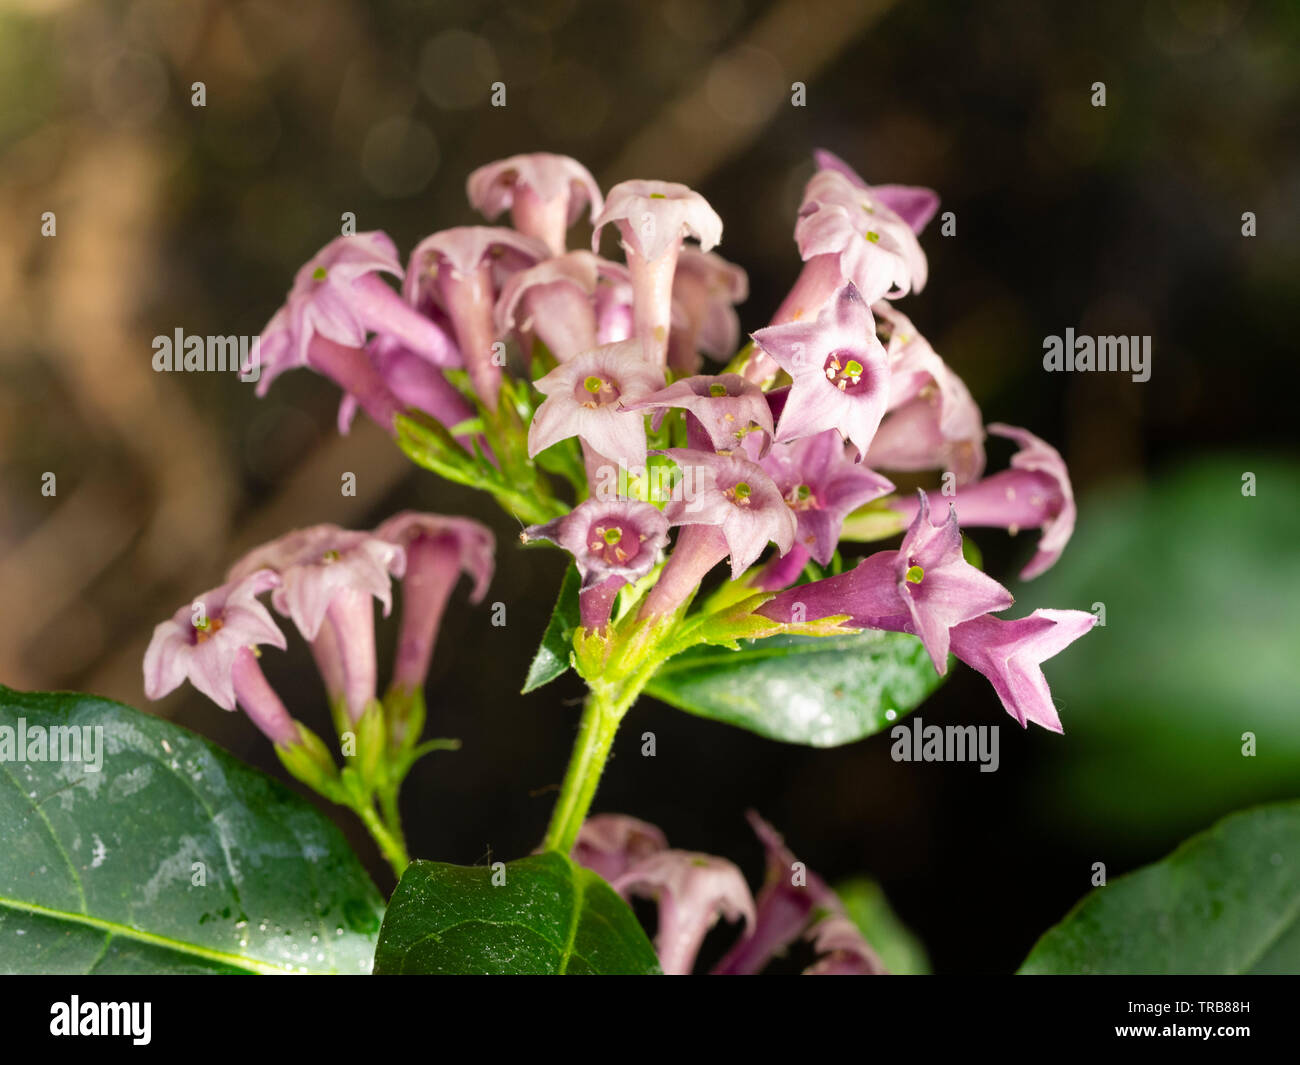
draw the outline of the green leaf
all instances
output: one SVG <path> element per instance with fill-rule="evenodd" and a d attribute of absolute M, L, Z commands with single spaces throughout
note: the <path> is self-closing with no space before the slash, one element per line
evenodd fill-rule
<path fill-rule="evenodd" d="M 849 743 L 882 730 L 920 704 L 941 682 L 919 640 L 907 634 L 867 631 L 826 637 L 775 636 L 759 640 L 740 640 L 738 652 L 705 646 L 684 652 L 662 666 L 645 689 L 647 693 L 669 704 L 698 715 L 741 727 L 775 740 L 824 748 Z"/>
<path fill-rule="evenodd" d="M 902 922 L 893 911 L 882 888 L 872 880 L 863 877 L 852 879 L 836 886 L 835 890 L 850 917 L 892 975 L 928 975 L 931 971 L 927 954 L 922 943 Z"/>
<path fill-rule="evenodd" d="M 425 861 L 412 862 L 397 888 L 381 928 L 375 964 L 376 974 L 648 974 L 660 971 L 655 953 L 629 906 L 600 877 L 553 851 L 495 867 L 465 867 Z"/>
<path fill-rule="evenodd" d="M 1091 973 L 1156 974 L 1293 974 L 1300 970 L 1300 801 L 1265 806 L 1233 815 L 1184 843 L 1166 859 L 1096 889 L 1039 940 L 1019 972 L 1028 974 Z"/>
<path fill-rule="evenodd" d="M 557 601 L 539 647 L 530 666 L 521 694 L 532 692 L 562 675 L 570 668 L 573 633 L 580 623 L 579 600 L 580 576 L 576 567 L 571 564 L 565 574 Z"/>
<path fill-rule="evenodd" d="M 0 973 L 367 973 L 383 909 L 382 899 L 337 829 L 320 812 L 282 787 L 189 731 L 114 702 L 76 693 L 20 693 L 0 686 Z M 77 751 L 82 761 L 27 761 L 38 728 L 66 751 L 70 728 L 92 743 Z"/>

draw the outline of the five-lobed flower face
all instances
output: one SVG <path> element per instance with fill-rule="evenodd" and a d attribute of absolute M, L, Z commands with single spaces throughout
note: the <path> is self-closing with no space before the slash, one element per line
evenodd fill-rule
<path fill-rule="evenodd" d="M 877 336 L 871 311 L 852 282 L 844 286 L 812 322 L 797 321 L 761 329 L 754 334 L 754 341 L 793 379 L 790 391 L 776 429 L 776 440 L 781 443 L 835 428 L 865 456 L 889 403 L 889 360 Z"/>
<path fill-rule="evenodd" d="M 580 504 L 567 514 L 548 523 L 527 528 L 521 535 L 522 541 L 549 540 L 573 555 L 582 579 L 582 588 L 589 588 L 612 578 L 631 583 L 646 575 L 657 563 L 668 540 L 669 522 L 665 514 L 652 504 L 635 500 L 591 498 Z"/>
<path fill-rule="evenodd" d="M 663 387 L 663 373 L 640 359 L 640 346 L 634 341 L 623 341 L 580 354 L 534 382 L 537 389 L 547 397 L 534 414 L 529 430 L 528 446 L 530 457 L 565 439 L 577 436 L 599 455 L 630 468 L 644 465 L 647 448 L 644 418 L 625 412 L 620 404 L 639 400 Z"/>
<path fill-rule="evenodd" d="M 178 609 L 172 617 L 156 626 L 143 663 L 146 697 L 159 700 L 187 681 L 222 708 L 233 711 L 237 702 L 233 674 L 237 656 L 245 649 L 262 645 L 285 649 L 286 638 L 257 596 L 280 586 L 280 578 L 271 569 L 256 569 L 195 597 L 193 602 Z"/>
<path fill-rule="evenodd" d="M 796 542 L 823 567 L 829 565 L 839 541 L 844 519 L 854 510 L 893 491 L 895 485 L 863 464 L 855 462 L 847 455 L 847 446 L 834 428 L 790 443 L 776 445 L 759 462 L 771 477 L 796 517 L 797 527 Z"/>
<path fill-rule="evenodd" d="M 771 541 L 782 555 L 791 549 L 796 529 L 796 518 L 775 484 L 759 465 L 739 455 L 726 455 L 691 449 L 671 449 L 664 452 L 693 474 L 686 483 L 692 487 L 678 498 L 671 499 L 665 507 L 665 515 L 672 524 L 717 526 L 725 539 L 730 558 L 733 579 L 738 577 L 756 561 Z"/>

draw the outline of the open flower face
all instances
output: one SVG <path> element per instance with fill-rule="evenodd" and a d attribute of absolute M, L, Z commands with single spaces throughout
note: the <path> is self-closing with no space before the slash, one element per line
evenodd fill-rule
<path fill-rule="evenodd" d="M 836 428 L 863 455 L 868 450 L 889 402 L 889 365 L 885 349 L 876 336 L 874 318 L 854 286 L 849 283 L 822 310 L 815 322 L 792 322 L 756 331 L 754 341 L 791 375 L 793 383 L 776 429 L 776 441 L 785 442 Z"/>
<path fill-rule="evenodd" d="M 797 520 L 796 542 L 822 566 L 829 565 L 839 540 L 844 519 L 853 510 L 894 490 L 893 484 L 861 463 L 856 463 L 847 455 L 845 443 L 833 428 L 790 443 L 776 445 L 759 462 L 772 478 Z"/>
<path fill-rule="evenodd" d="M 774 542 L 782 555 L 788 552 L 793 544 L 796 527 L 795 517 L 771 479 L 760 466 L 742 457 L 689 449 L 673 449 L 665 452 L 687 473 L 683 484 L 691 486 L 679 499 L 670 500 L 664 512 L 672 525 L 717 525 L 725 538 L 734 579 L 757 560 L 769 542 Z"/>
<path fill-rule="evenodd" d="M 675 408 L 684 409 L 700 423 L 716 452 L 727 453 L 734 451 L 753 433 L 757 433 L 761 441 L 757 447 L 758 454 L 765 452 L 770 444 L 773 432 L 773 421 L 770 407 L 758 386 L 733 373 L 684 378 L 639 400 L 623 402 L 624 409 L 636 411 Z"/>
<path fill-rule="evenodd" d="M 842 279 L 853 282 L 869 303 L 883 296 L 897 298 L 924 287 L 927 277 L 927 261 L 912 228 L 871 187 L 859 187 L 838 170 L 819 170 L 808 183 L 794 234 L 804 261 L 823 255 L 835 258 Z"/>
<path fill-rule="evenodd" d="M 582 503 L 569 513 L 544 525 L 530 527 L 521 535 L 525 542 L 540 539 L 550 540 L 574 556 L 585 589 L 611 578 L 619 578 L 630 583 L 647 574 L 658 561 L 668 538 L 669 521 L 660 510 L 651 504 L 633 500 L 609 500 L 593 498 Z"/>
<path fill-rule="evenodd" d="M 904 537 L 894 564 L 894 574 L 899 594 L 911 618 L 910 630 L 920 637 L 939 674 L 946 672 L 951 630 L 960 623 L 990 612 L 1002 611 L 1012 605 L 1014 599 L 1006 589 L 965 560 L 955 511 L 951 507 L 945 520 L 936 526 L 931 521 L 928 499 L 922 491 L 919 512 Z"/>
<path fill-rule="evenodd" d="M 547 397 L 535 413 L 529 429 L 529 455 L 533 456 L 565 438 L 578 436 L 600 455 L 631 469 L 644 464 L 647 449 L 643 415 L 622 409 L 622 401 L 636 401 L 663 387 L 662 372 L 641 360 L 639 345 L 634 341 L 625 341 L 582 353 L 535 382 L 537 389 Z"/>
<path fill-rule="evenodd" d="M 157 625 L 144 659 L 145 693 L 151 699 L 161 699 L 188 679 L 198 690 L 227 711 L 235 709 L 236 695 L 233 673 L 241 650 L 265 644 L 283 650 L 286 646 L 285 637 L 257 596 L 280 585 L 279 576 L 267 569 L 254 569 L 194 598 L 193 602 L 178 609 L 173 617 Z"/>

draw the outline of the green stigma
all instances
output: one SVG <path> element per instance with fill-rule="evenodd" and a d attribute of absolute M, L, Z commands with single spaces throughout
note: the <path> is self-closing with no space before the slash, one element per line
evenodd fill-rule
<path fill-rule="evenodd" d="M 616 527 L 612 527 L 604 530 L 601 535 L 606 544 L 610 546 L 617 545 L 621 540 L 623 535 L 622 530 Z"/>
<path fill-rule="evenodd" d="M 313 271 L 312 278 L 316 281 L 324 281 L 327 277 L 327 268 L 320 266 Z"/>
<path fill-rule="evenodd" d="M 725 385 L 715 383 L 709 385 L 709 395 L 712 397 L 723 397 L 727 395 L 727 390 Z"/>
<path fill-rule="evenodd" d="M 585 377 L 584 384 L 584 388 L 590 393 L 595 394 L 599 393 L 604 386 L 603 378 L 593 375 Z"/>
<path fill-rule="evenodd" d="M 322 556 L 322 562 L 331 563 L 339 560 L 341 556 L 338 550 L 331 549 L 325 552 Z"/>
<path fill-rule="evenodd" d="M 666 194 L 660 193 L 651 193 L 648 198 L 655 199 L 667 199 Z"/>
<path fill-rule="evenodd" d="M 733 493 L 736 498 L 741 500 L 749 498 L 752 493 L 752 488 L 747 482 L 741 481 L 736 484 L 733 489 Z"/>
<path fill-rule="evenodd" d="M 796 498 L 800 501 L 805 501 L 811 497 L 812 493 L 810 487 L 806 484 L 799 484 L 795 491 Z"/>
<path fill-rule="evenodd" d="M 864 368 L 862 364 L 855 360 L 849 360 L 844 369 L 844 374 L 853 378 L 858 378 L 863 374 Z"/>
<path fill-rule="evenodd" d="M 919 584 L 923 581 L 924 575 L 924 571 L 922 567 L 918 565 L 913 565 L 905 572 L 905 579 L 909 582 L 915 584 Z"/>
<path fill-rule="evenodd" d="M 874 231 L 867 231 L 865 234 L 865 238 L 872 243 L 878 243 L 880 238 L 879 234 Z"/>

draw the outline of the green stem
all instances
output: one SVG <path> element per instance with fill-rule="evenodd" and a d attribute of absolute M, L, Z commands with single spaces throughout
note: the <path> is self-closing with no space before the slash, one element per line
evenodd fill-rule
<path fill-rule="evenodd" d="M 370 802 L 357 804 L 354 808 L 392 868 L 399 882 L 410 861 L 400 827 L 394 826 L 395 832 L 384 824 Z"/>
<path fill-rule="evenodd" d="M 542 847 L 567 855 L 572 849 L 592 802 L 620 722 L 650 678 L 648 674 L 616 685 L 601 681 L 594 682 L 584 705 L 578 736 L 544 842 Z"/>

